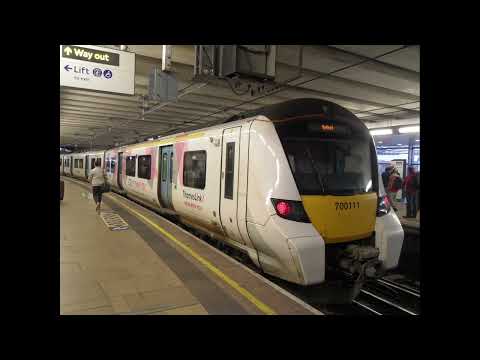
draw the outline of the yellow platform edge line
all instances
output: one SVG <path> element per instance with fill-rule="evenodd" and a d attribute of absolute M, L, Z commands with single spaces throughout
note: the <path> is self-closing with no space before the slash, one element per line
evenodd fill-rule
<path fill-rule="evenodd" d="M 220 278 L 222 280 L 256 306 L 259 310 L 268 315 L 276 315 L 277 313 L 267 305 L 258 299 L 252 294 L 208 261 L 177 239 L 171 234 L 160 226 L 119 200 L 110 195 L 106 195 L 110 199 L 124 207 L 129 211 L 156 229 L 188 253 L 199 262 Z"/>

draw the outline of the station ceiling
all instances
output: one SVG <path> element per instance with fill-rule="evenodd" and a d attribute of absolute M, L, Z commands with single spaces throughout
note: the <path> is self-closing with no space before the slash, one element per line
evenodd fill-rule
<path fill-rule="evenodd" d="M 194 45 L 173 45 L 172 58 L 172 67 L 178 82 L 179 95 L 177 101 L 165 104 L 155 111 L 142 116 L 142 108 L 147 109 L 159 104 L 145 101 L 145 97 L 148 93 L 148 77 L 153 67 L 161 65 L 162 45 L 128 45 L 128 50 L 136 54 L 135 96 L 118 95 L 64 87 L 60 87 L 60 144 L 64 146 L 76 145 L 80 148 L 105 148 L 120 144 L 144 140 L 150 136 L 175 131 L 187 131 L 189 127 L 211 124 L 241 112 L 295 98 L 311 97 L 332 101 L 350 110 L 363 120 L 369 128 L 416 124 L 420 123 L 420 45 L 277 45 L 276 82 L 287 82 L 278 92 L 267 96 L 261 94 L 256 96 L 235 94 L 224 80 L 216 80 L 206 83 L 193 83 Z M 118 45 L 98 45 L 118 49 Z"/>

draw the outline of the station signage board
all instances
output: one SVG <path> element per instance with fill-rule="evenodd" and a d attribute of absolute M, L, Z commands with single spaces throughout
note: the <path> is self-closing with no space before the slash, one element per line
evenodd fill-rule
<path fill-rule="evenodd" d="M 102 91 L 121 94 L 134 95 L 135 85 L 135 54 L 128 52 L 107 48 L 89 45 L 60 45 L 60 86 L 64 86 L 85 89 Z"/>

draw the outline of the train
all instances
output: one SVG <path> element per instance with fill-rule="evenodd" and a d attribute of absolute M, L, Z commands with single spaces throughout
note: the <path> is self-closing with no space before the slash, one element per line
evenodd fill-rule
<path fill-rule="evenodd" d="M 365 124 L 351 112 L 337 104 L 325 100 L 305 98 L 286 101 L 234 116 L 219 124 L 170 135 L 153 140 L 92 152 L 60 154 L 60 171 L 62 175 L 87 180 L 96 159 L 100 159 L 111 189 L 168 216 L 174 216 L 179 222 L 248 256 L 262 272 L 289 282 L 305 286 L 324 283 L 336 270 L 358 278 L 373 278 L 398 266 L 404 235 L 400 221 L 391 207 L 379 174 L 375 144 Z"/>

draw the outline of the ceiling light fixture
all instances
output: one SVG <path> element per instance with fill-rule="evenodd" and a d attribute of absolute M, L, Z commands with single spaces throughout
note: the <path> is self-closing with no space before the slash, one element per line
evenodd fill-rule
<path fill-rule="evenodd" d="M 392 134 L 392 129 L 390 128 L 386 129 L 380 129 L 370 130 L 370 134 L 373 136 L 384 135 L 388 135 Z"/>
<path fill-rule="evenodd" d="M 399 133 L 416 133 L 420 131 L 420 126 L 418 125 L 416 126 L 414 126 L 402 127 L 398 129 Z"/>

